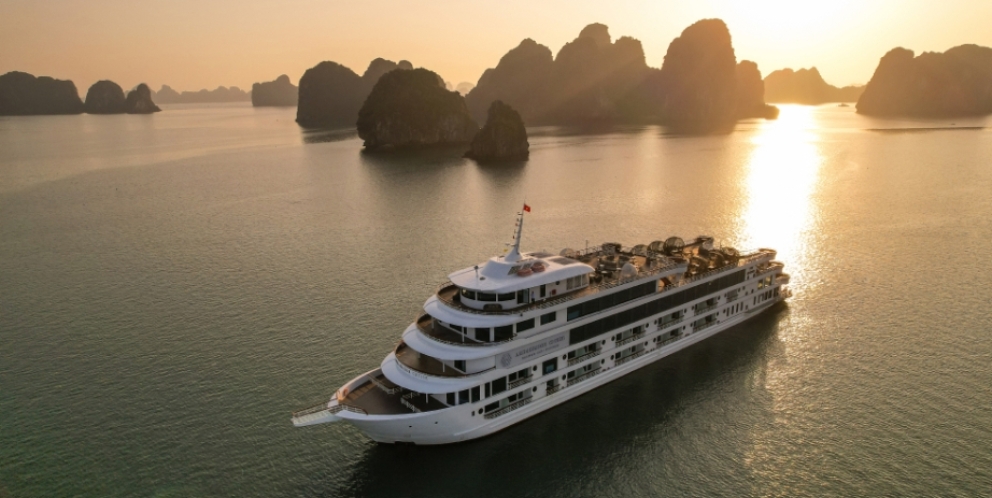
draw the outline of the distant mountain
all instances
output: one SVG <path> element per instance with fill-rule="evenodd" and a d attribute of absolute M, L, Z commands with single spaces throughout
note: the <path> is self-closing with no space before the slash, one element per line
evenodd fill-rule
<path fill-rule="evenodd" d="M 73 82 L 66 80 L 58 80 L 47 76 L 37 77 L 27 73 L 14 71 L 0 76 L 0 115 L 41 115 L 64 114 L 81 114 L 84 110 L 84 105 Z"/>
<path fill-rule="evenodd" d="M 568 43 L 552 58 L 551 50 L 527 38 L 502 57 L 496 67 L 487 69 L 465 99 L 475 119 L 484 119 L 491 103 L 499 99 L 515 109 L 527 124 L 580 124 L 594 122 L 625 122 L 658 121 L 674 124 L 690 122 L 706 126 L 730 123 L 741 117 L 775 117 L 777 109 L 764 104 L 762 79 L 756 65 L 747 61 L 737 62 L 726 25 L 720 19 L 697 21 L 671 43 L 661 70 L 647 66 L 640 41 L 623 36 L 614 42 L 606 26 L 598 23 L 586 26 L 575 40 Z"/>
<path fill-rule="evenodd" d="M 153 101 L 150 88 L 146 84 L 142 83 L 127 94 L 125 102 L 125 112 L 129 114 L 150 114 L 161 110 Z"/>
<path fill-rule="evenodd" d="M 890 116 L 902 115 L 928 117 L 968 115 L 980 115 L 992 113 L 992 48 L 970 44 L 954 47 L 943 53 L 926 52 L 916 57 L 913 51 L 903 48 L 895 48 L 883 56 L 874 74 L 857 103 L 857 112 L 865 115 Z"/>
<path fill-rule="evenodd" d="M 864 90 L 864 86 L 848 86 L 841 88 L 828 84 L 822 77 L 816 67 L 794 71 L 788 68 L 774 71 L 764 78 L 765 100 L 769 102 L 815 105 L 830 102 L 856 102 Z"/>
<path fill-rule="evenodd" d="M 474 87 L 475 85 L 469 82 L 460 82 L 455 86 L 454 90 L 464 96 L 468 94 Z"/>
<path fill-rule="evenodd" d="M 162 85 L 161 89 L 157 92 L 151 91 L 151 97 L 158 102 L 164 104 L 207 103 L 246 102 L 251 100 L 251 95 L 235 86 L 229 87 L 220 86 L 213 90 L 208 90 L 204 89 L 194 92 L 188 91 L 178 92 L 167 85 Z"/>
<path fill-rule="evenodd" d="M 257 107 L 270 106 L 281 106 L 285 107 L 296 106 L 298 102 L 298 87 L 292 84 L 287 75 L 281 75 L 273 81 L 269 82 L 254 83 L 251 92 L 251 99 L 253 106 Z"/>
<path fill-rule="evenodd" d="M 332 61 L 324 61 L 306 71 L 299 83 L 297 115 L 297 123 L 305 127 L 354 126 L 358 117 L 358 112 L 374 86 L 382 76 L 396 69 L 411 70 L 413 65 L 407 61 L 393 62 L 379 57 L 371 62 L 364 74 L 360 77 L 351 69 Z"/>

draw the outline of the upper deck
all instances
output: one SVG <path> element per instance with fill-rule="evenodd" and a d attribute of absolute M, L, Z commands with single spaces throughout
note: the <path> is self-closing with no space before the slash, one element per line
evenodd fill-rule
<path fill-rule="evenodd" d="M 544 261 L 548 270 L 545 275 L 508 276 L 511 287 L 489 286 L 495 290 L 507 290 L 503 294 L 493 293 L 496 299 L 488 302 L 481 301 L 464 286 L 471 281 L 464 277 L 472 268 L 453 273 L 451 277 L 462 277 L 442 284 L 436 294 L 438 301 L 453 310 L 480 315 L 514 315 L 547 308 L 607 291 L 620 285 L 652 277 L 662 279 L 659 288 L 680 285 L 727 269 L 739 267 L 762 258 L 773 259 L 775 252 L 763 249 L 742 254 L 731 248 L 712 249 L 712 238 L 699 237 L 687 245 L 678 240 L 674 247 L 664 247 L 660 241 L 628 248 L 615 243 L 608 243 L 582 251 L 563 250 L 561 256 L 552 256 L 546 253 L 527 253 L 523 261 Z M 555 280 L 554 265 L 583 270 L 572 278 L 574 282 Z"/>

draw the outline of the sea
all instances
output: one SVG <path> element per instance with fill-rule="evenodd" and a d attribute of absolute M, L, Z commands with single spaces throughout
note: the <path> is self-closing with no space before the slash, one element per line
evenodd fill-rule
<path fill-rule="evenodd" d="M 0 497 L 473 497 L 840 496 L 990 496 L 992 485 L 992 119 L 885 120 L 859 116 L 851 106 L 782 106 L 780 119 L 741 121 L 730 134 L 683 135 L 658 126 L 530 129 L 530 159 L 522 162 L 484 165 L 462 158 L 463 146 L 384 155 L 365 152 L 354 130 L 303 131 L 294 122 L 294 109 L 224 105 L 169 105 L 155 115 L 0 117 Z M 554 253 L 617 241 L 627 246 L 673 237 L 713 236 L 719 246 L 777 249 L 795 294 L 787 304 L 481 441 L 438 447 L 379 445 L 346 423 L 293 428 L 290 412 L 326 401 L 342 383 L 377 366 L 449 273 L 503 253 L 523 204 L 529 204 L 521 246 Z"/>

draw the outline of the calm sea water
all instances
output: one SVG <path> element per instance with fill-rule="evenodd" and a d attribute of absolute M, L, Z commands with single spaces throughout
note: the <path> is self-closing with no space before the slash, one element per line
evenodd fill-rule
<path fill-rule="evenodd" d="M 743 122 L 729 136 L 672 136 L 656 126 L 598 130 L 532 129 L 530 161 L 485 167 L 460 158 L 460 149 L 397 155 L 362 155 L 358 138 L 348 131 L 301 133 L 291 110 L 237 106 L 170 107 L 155 116 L 0 117 L 0 497 L 426 496 L 511 497 L 769 495 L 989 495 L 992 491 L 992 145 L 992 120 L 878 121 L 835 107 L 785 107 L 778 122 Z M 288 414 L 329 397 L 341 383 L 377 365 L 446 274 L 494 255 L 511 236 L 515 213 L 524 201 L 533 207 L 524 233 L 524 248 L 551 250 L 617 241 L 630 245 L 680 235 L 710 234 L 727 246 L 776 248 L 792 277 L 795 298 L 786 306 L 494 436 L 471 443 L 437 448 L 379 446 L 342 423 L 295 430 Z"/>

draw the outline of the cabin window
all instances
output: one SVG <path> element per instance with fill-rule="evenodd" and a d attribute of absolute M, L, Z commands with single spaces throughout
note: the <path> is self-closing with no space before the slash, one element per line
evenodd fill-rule
<path fill-rule="evenodd" d="M 487 398 L 491 396 L 491 388 L 490 383 L 486 383 L 484 386 L 484 392 L 485 396 L 483 397 Z"/>
<path fill-rule="evenodd" d="M 528 290 L 524 289 L 524 290 L 517 291 L 516 296 L 517 294 L 517 302 L 520 304 L 524 304 L 529 302 L 529 294 Z"/>
<path fill-rule="evenodd" d="M 527 320 L 517 323 L 516 328 L 517 326 L 517 333 L 522 332 L 534 328 L 535 324 L 535 320 L 532 318 Z"/>
<path fill-rule="evenodd" d="M 480 400 L 480 388 L 481 387 L 477 386 L 471 389 L 471 402 L 476 402 Z"/>
<path fill-rule="evenodd" d="M 490 332 L 491 328 L 475 328 L 475 339 L 479 341 L 486 342 L 491 342 Z"/>
<path fill-rule="evenodd" d="M 542 371 L 544 375 L 557 371 L 557 358 L 553 358 L 544 362 L 542 366 Z"/>
<path fill-rule="evenodd" d="M 458 404 L 464 404 L 469 402 L 469 390 L 463 390 L 458 393 Z"/>
<path fill-rule="evenodd" d="M 497 299 L 502 302 L 505 301 L 513 301 L 516 295 L 512 292 L 508 293 L 506 293 L 498 294 Z"/>
<path fill-rule="evenodd" d="M 546 297 L 546 284 L 542 284 L 539 289 L 539 296 L 542 298 Z"/>
<path fill-rule="evenodd" d="M 452 406 L 456 404 L 455 397 L 455 393 L 447 393 L 446 396 L 446 403 L 450 406 Z"/>
<path fill-rule="evenodd" d="M 513 337 L 513 325 L 506 325 L 508 326 L 495 327 L 495 341 L 500 341 L 509 339 Z"/>
<path fill-rule="evenodd" d="M 524 368 L 524 369 L 514 372 L 509 375 L 509 381 L 512 382 L 520 379 L 527 378 L 529 373 L 529 368 Z"/>
<path fill-rule="evenodd" d="M 475 291 L 467 289 L 461 289 L 461 293 L 462 297 L 469 299 L 474 300 L 476 299 L 476 295 Z"/>
<path fill-rule="evenodd" d="M 496 395 L 503 392 L 507 389 L 507 380 L 504 376 L 491 382 L 492 388 L 492 395 Z"/>
<path fill-rule="evenodd" d="M 463 372 L 467 371 L 466 370 L 466 361 L 464 360 L 455 360 L 454 363 L 454 367 L 459 370 Z"/>
<path fill-rule="evenodd" d="M 490 293 L 479 292 L 477 295 L 477 300 L 485 302 L 495 302 L 497 299 L 497 295 L 494 293 Z"/>
<path fill-rule="evenodd" d="M 541 325 L 545 325 L 549 323 L 554 322 L 556 319 L 556 312 L 550 312 L 552 313 L 548 313 L 541 316 L 540 321 Z"/>

